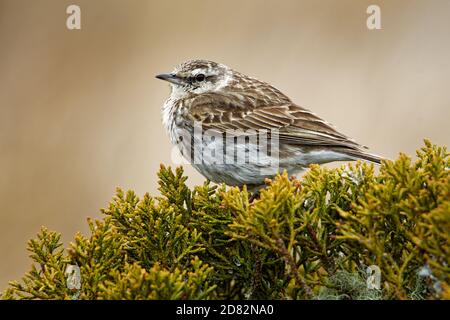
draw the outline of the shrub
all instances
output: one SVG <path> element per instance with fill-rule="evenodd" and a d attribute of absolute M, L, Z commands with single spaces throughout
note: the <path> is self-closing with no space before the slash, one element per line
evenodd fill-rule
<path fill-rule="evenodd" d="M 289 178 L 286 173 L 276 176 L 260 194 L 258 199 L 251 201 L 247 190 L 213 185 L 208 182 L 191 190 L 186 186 L 182 168 L 173 169 L 162 166 L 158 174 L 161 196 L 153 197 L 146 193 L 141 199 L 132 191 L 125 192 L 119 189 L 100 220 L 89 220 L 90 234 L 87 238 L 78 233 L 67 250 L 63 250 L 59 234 L 42 228 L 36 239 L 30 240 L 28 246 L 34 264 L 20 282 L 11 282 L 9 287 L 2 295 L 2 299 L 448 299 L 450 295 L 450 157 L 445 147 L 438 147 L 425 140 L 425 146 L 417 152 L 418 160 L 414 162 L 402 153 L 396 161 L 384 161 L 376 175 L 373 166 L 359 162 L 336 169 L 327 169 L 314 164 L 302 179 Z M 381 281 L 379 289 L 368 287 L 366 268 L 373 265 L 380 269 Z M 69 265 L 80 267 L 81 286 L 70 286 L 66 272 Z"/>

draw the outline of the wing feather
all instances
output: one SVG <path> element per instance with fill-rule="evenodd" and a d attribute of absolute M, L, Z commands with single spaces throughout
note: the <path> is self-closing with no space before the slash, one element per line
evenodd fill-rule
<path fill-rule="evenodd" d="M 291 102 L 287 99 L 281 100 L 282 104 L 278 105 L 249 96 L 243 95 L 234 95 L 228 96 L 218 93 L 207 93 L 195 97 L 188 103 L 189 107 L 188 113 L 192 120 L 202 121 L 203 129 L 224 133 L 228 130 L 240 130 L 245 131 L 251 129 L 259 130 L 264 129 L 269 131 L 274 130 L 278 132 L 280 143 L 302 146 L 311 146 L 315 147 L 324 146 L 332 148 L 342 148 L 360 152 L 363 147 L 353 140 L 339 132 L 331 125 L 310 111 Z"/>

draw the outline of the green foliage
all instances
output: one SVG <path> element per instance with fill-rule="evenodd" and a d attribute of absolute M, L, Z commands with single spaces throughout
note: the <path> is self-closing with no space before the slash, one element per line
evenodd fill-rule
<path fill-rule="evenodd" d="M 345 270 L 339 270 L 329 277 L 326 286 L 324 286 L 319 290 L 318 299 L 325 300 L 344 300 L 348 299 L 367 300 L 378 300 L 382 298 L 382 291 L 368 288 L 367 283 L 366 276 L 362 269 L 361 273 L 355 272 L 349 272 Z"/>
<path fill-rule="evenodd" d="M 208 182 L 189 190 L 181 167 L 174 170 L 162 166 L 158 174 L 161 196 L 153 197 L 146 193 L 141 200 L 133 191 L 123 192 L 120 188 L 108 208 L 103 210 L 103 220 L 89 220 L 90 234 L 87 238 L 78 234 L 67 250 L 61 249 L 60 235 L 43 228 L 37 238 L 30 241 L 28 246 L 34 265 L 20 282 L 11 282 L 9 288 L 2 294 L 3 299 L 312 299 L 448 299 L 450 295 L 450 153 L 425 140 L 425 146 L 417 152 L 418 160 L 414 162 L 403 154 L 395 161 L 384 161 L 377 174 L 371 165 L 358 163 L 337 169 L 327 169 L 314 164 L 301 180 L 291 179 L 284 173 L 274 178 L 256 200 L 250 201 L 248 190 L 212 185 Z M 377 265 L 381 272 L 381 289 L 368 288 L 366 267 Z M 68 288 L 66 270 L 68 265 L 80 266 L 81 288 Z"/>

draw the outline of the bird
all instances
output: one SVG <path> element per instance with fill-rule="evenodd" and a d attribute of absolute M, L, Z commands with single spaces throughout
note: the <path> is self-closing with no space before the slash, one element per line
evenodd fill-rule
<path fill-rule="evenodd" d="M 177 146 L 181 154 L 207 179 L 215 183 L 248 188 L 254 193 L 265 186 L 266 179 L 272 179 L 276 174 L 286 171 L 291 177 L 300 174 L 312 164 L 323 164 L 329 162 L 363 160 L 378 164 L 384 158 L 366 151 L 366 147 L 338 131 L 335 127 L 311 111 L 295 103 L 278 89 L 267 83 L 239 72 L 223 64 L 207 60 L 194 59 L 186 61 L 176 66 L 171 73 L 157 74 L 156 78 L 169 82 L 171 87 L 171 93 L 162 108 L 162 122 L 172 143 Z"/>

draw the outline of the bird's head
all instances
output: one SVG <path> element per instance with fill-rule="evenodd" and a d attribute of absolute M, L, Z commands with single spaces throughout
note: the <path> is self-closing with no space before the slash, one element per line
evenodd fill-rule
<path fill-rule="evenodd" d="M 218 91 L 229 83 L 233 76 L 233 71 L 225 65 L 210 61 L 204 60 L 191 60 L 180 64 L 170 73 L 161 74 L 156 76 L 156 78 L 170 82 L 172 86 L 172 95 L 181 98 L 190 94 L 199 94 Z"/>

